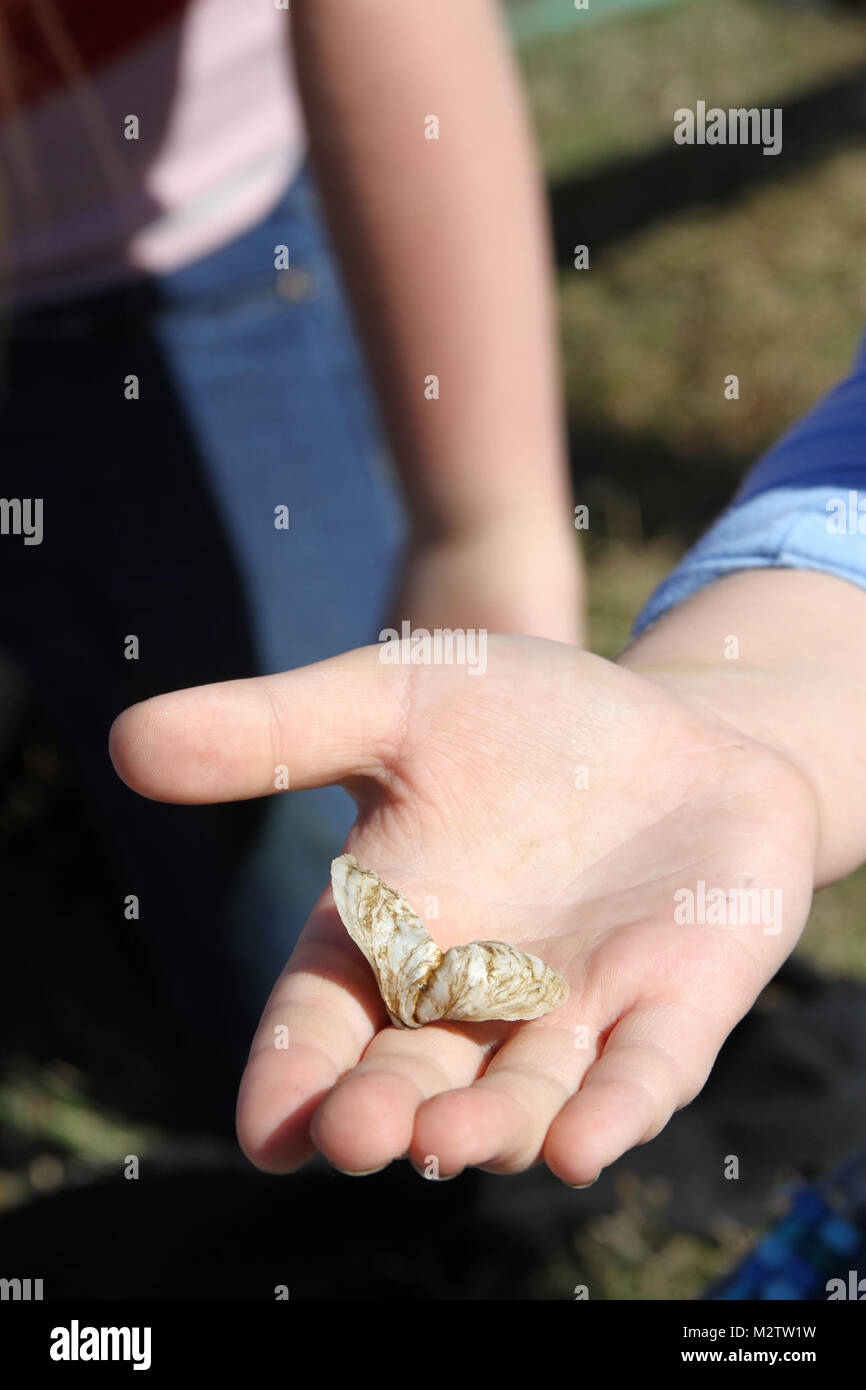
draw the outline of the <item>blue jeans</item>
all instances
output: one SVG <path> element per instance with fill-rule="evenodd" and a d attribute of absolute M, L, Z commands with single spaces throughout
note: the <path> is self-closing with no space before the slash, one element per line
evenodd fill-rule
<path fill-rule="evenodd" d="M 259 1014 L 342 845 L 355 808 L 340 787 L 213 807 L 165 806 L 143 800 L 119 783 L 106 752 L 111 720 L 129 704 L 165 690 L 297 667 L 376 640 L 401 552 L 405 525 L 364 372 L 307 173 L 304 169 L 270 215 L 238 240 L 182 270 L 90 298 L 28 313 L 14 319 L 0 366 L 0 493 L 7 498 L 44 498 L 44 539 L 31 547 L 12 535 L 0 537 L 0 641 L 28 668 L 116 864 L 119 927 L 139 931 L 159 970 L 221 1119 L 230 1118 L 235 1088 Z M 129 893 L 140 898 L 140 922 L 125 923 L 122 902 Z M 291 271 L 275 271 L 275 247 L 288 246 Z M 275 508 L 289 508 L 289 530 L 275 529 Z M 125 638 L 139 637 L 139 659 L 125 659 Z M 139 400 L 125 398 L 128 376 L 139 377 Z"/>

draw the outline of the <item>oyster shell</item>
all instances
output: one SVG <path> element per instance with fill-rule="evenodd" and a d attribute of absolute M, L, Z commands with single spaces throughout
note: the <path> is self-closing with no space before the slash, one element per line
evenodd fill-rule
<path fill-rule="evenodd" d="M 440 1019 L 471 1021 L 500 1020 L 528 1020 L 540 1017 L 565 1002 L 570 986 L 561 974 L 537 957 L 500 941 L 482 941 L 453 946 L 443 954 L 406 900 L 370 870 L 361 867 L 352 855 L 345 854 L 332 861 L 331 876 L 334 898 L 342 923 L 371 966 L 393 1025 L 412 1029 Z"/>

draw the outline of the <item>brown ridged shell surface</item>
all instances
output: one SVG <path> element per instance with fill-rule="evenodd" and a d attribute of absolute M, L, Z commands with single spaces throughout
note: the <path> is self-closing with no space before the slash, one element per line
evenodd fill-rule
<path fill-rule="evenodd" d="M 369 869 L 362 868 L 353 856 L 345 854 L 332 861 L 331 876 L 335 904 L 345 928 L 371 966 L 393 1024 L 412 1029 L 440 1019 L 471 1021 L 515 1021 L 536 1019 L 561 1005 L 568 997 L 569 985 L 561 974 L 536 956 L 499 941 L 482 941 L 454 946 L 443 953 L 406 900 Z"/>

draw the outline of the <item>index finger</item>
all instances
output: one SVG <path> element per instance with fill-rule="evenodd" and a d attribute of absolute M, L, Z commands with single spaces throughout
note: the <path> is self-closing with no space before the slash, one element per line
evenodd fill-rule
<path fill-rule="evenodd" d="M 237 1109 L 237 1135 L 243 1151 L 257 1167 L 270 1172 L 288 1172 L 306 1162 L 316 1150 L 309 1136 L 310 1119 L 322 1098 L 346 1072 L 356 1065 L 371 1039 L 387 1022 L 387 1015 L 365 961 L 347 937 L 327 891 L 317 904 L 289 961 L 275 984 L 254 1036 L 240 1088 Z"/>

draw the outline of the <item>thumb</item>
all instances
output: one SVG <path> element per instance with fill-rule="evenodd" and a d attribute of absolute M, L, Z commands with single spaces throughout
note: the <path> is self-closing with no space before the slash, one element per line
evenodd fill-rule
<path fill-rule="evenodd" d="M 285 789 L 279 773 L 285 768 L 290 790 L 322 786 L 357 777 L 380 777 L 398 748 L 410 667 L 383 665 L 380 659 L 381 646 L 369 646 L 281 674 L 194 687 L 158 696 L 129 707 L 112 723 L 108 750 L 118 776 L 139 794 L 155 800 L 191 804 L 248 799 Z"/>

